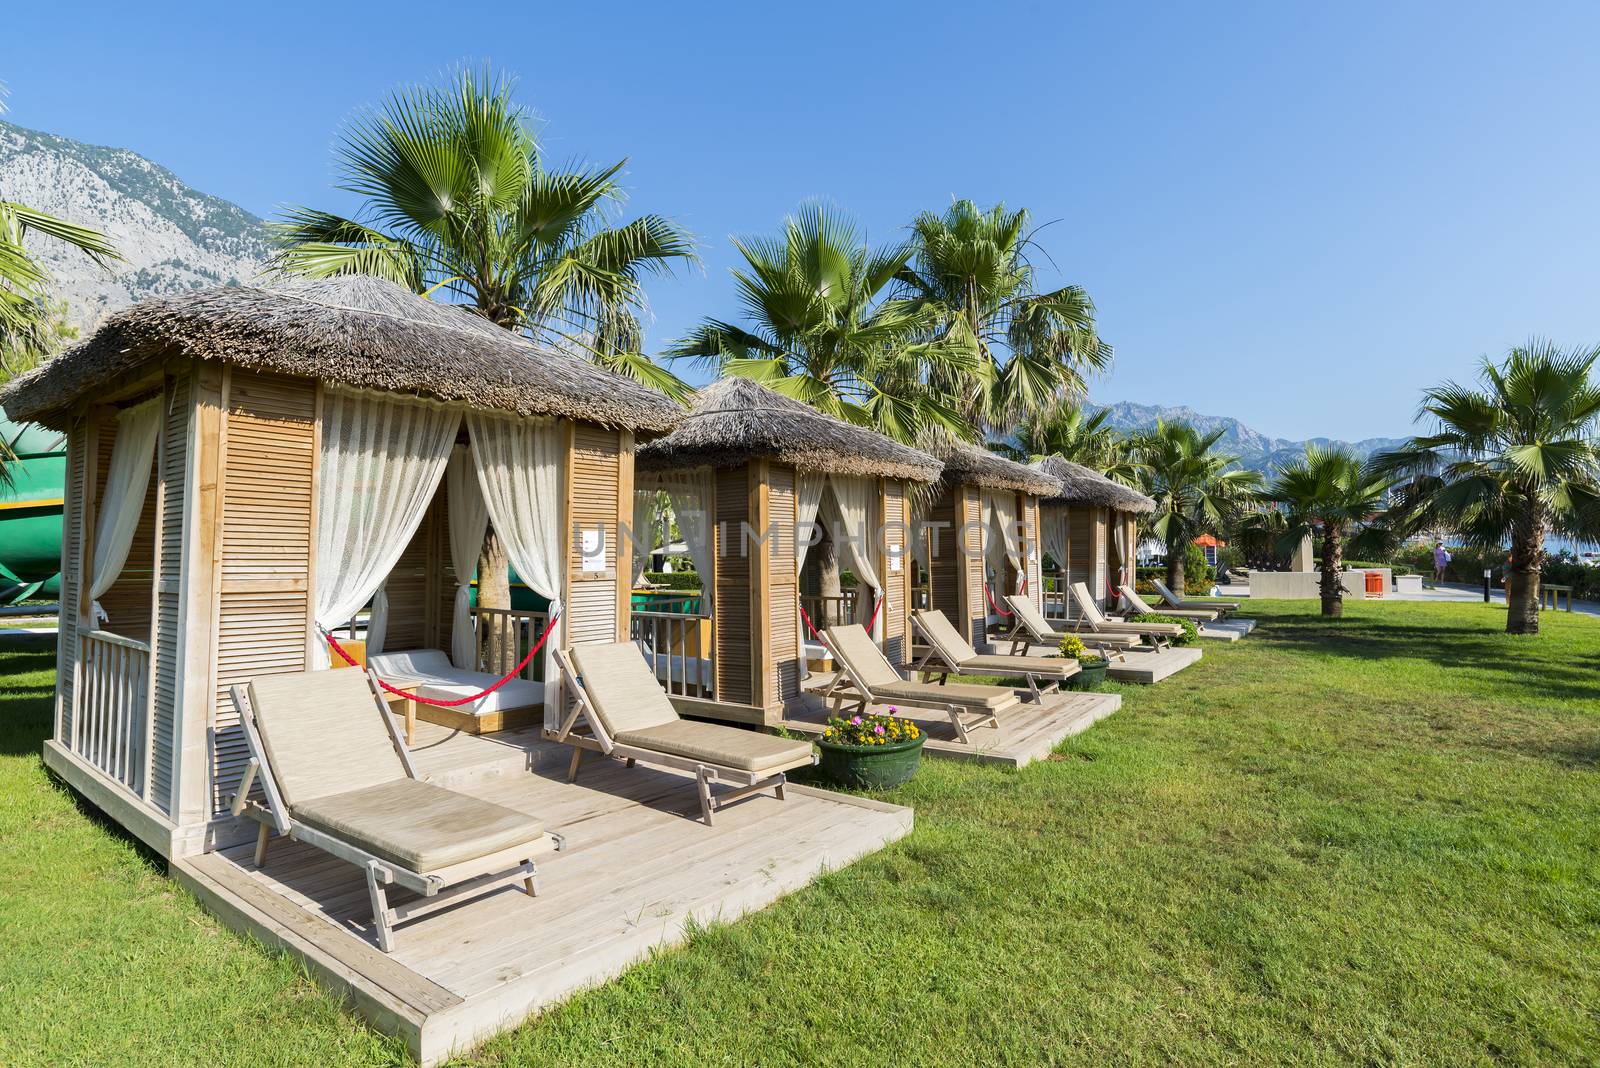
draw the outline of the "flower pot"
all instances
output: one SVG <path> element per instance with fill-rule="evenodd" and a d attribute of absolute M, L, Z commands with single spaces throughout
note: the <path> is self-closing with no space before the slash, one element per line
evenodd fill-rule
<path fill-rule="evenodd" d="M 1066 680 L 1068 689 L 1083 691 L 1095 690 L 1104 682 L 1109 666 L 1109 661 L 1101 659 L 1098 663 L 1086 664 L 1080 661 L 1080 670 Z"/>
<path fill-rule="evenodd" d="M 910 779 L 919 766 L 925 735 L 910 740 L 882 745 L 862 746 L 840 744 L 823 739 L 816 741 L 820 752 L 819 769 L 824 776 L 842 786 L 867 789 L 885 789 L 900 785 Z"/>

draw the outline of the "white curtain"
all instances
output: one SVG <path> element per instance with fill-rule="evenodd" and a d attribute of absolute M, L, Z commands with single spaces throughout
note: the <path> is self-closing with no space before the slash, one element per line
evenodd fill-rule
<path fill-rule="evenodd" d="M 633 580 L 636 585 L 641 580 L 648 567 L 651 553 L 656 538 L 658 490 L 650 486 L 635 485 L 631 531 L 632 540 Z"/>
<path fill-rule="evenodd" d="M 884 587 L 877 571 L 877 548 L 879 541 L 880 486 L 877 479 L 854 476 L 829 475 L 828 481 L 843 527 L 842 536 L 835 540 L 846 555 L 850 568 L 863 585 L 871 589 L 872 603 L 857 607 L 859 616 L 871 614 Z M 878 611 L 873 618 L 872 634 L 875 640 L 881 642 L 883 631 L 883 613 Z"/>
<path fill-rule="evenodd" d="M 1122 514 L 1114 510 L 1109 513 L 1113 537 L 1113 542 L 1117 553 L 1118 569 L 1117 582 L 1132 585 L 1134 580 L 1130 574 L 1126 540 L 1126 523 Z M 1116 600 L 1120 606 L 1125 607 L 1122 596 L 1119 589 Z"/>
<path fill-rule="evenodd" d="M 554 420 L 533 420 L 510 416 L 490 415 L 473 411 L 467 417 L 478 480 L 493 528 L 504 542 L 513 567 L 526 586 L 549 601 L 552 620 L 561 612 L 563 447 L 558 425 Z M 554 633 L 542 648 L 546 728 L 558 729 L 561 707 L 559 674 L 553 658 L 559 643 Z"/>
<path fill-rule="evenodd" d="M 105 485 L 96 520 L 90 596 L 96 600 L 110 589 L 122 572 L 146 499 L 162 412 L 162 402 L 159 396 L 123 410 L 118 415 L 117 430 Z M 95 605 L 96 626 L 104 613 Z"/>
<path fill-rule="evenodd" d="M 1065 572 L 1068 565 L 1068 508 L 1063 506 L 1041 506 L 1039 510 L 1040 518 L 1040 534 L 1044 553 L 1050 557 L 1060 571 Z"/>
<path fill-rule="evenodd" d="M 1016 574 L 1018 587 L 1026 574 L 1022 557 L 1021 539 L 1018 534 L 1019 519 L 1016 494 L 1011 492 L 983 490 L 982 500 L 987 523 L 990 529 L 986 555 L 993 573 L 998 578 L 1004 575 L 1004 564 L 1008 561 Z"/>
<path fill-rule="evenodd" d="M 386 579 L 374 593 L 369 610 L 369 619 L 365 634 L 366 651 L 369 656 L 384 652 L 389 611 L 389 601 L 386 594 Z"/>
<path fill-rule="evenodd" d="M 713 535 L 714 485 L 712 472 L 707 468 L 702 470 L 654 472 L 650 475 L 652 487 L 667 493 L 672 512 L 702 584 L 702 614 L 711 615 L 713 608 L 714 548 Z"/>
<path fill-rule="evenodd" d="M 380 589 L 415 533 L 442 478 L 460 422 L 459 413 L 432 403 L 377 394 L 329 390 L 324 403 L 318 496 L 317 560 L 315 622 L 329 630 L 351 619 Z M 318 666 L 330 664 L 329 649 L 319 636 L 312 642 Z"/>
<path fill-rule="evenodd" d="M 450 558 L 457 582 L 452 611 L 451 663 L 463 670 L 477 671 L 477 641 L 471 609 L 471 584 L 487 532 L 489 517 L 470 449 L 466 446 L 457 446 L 452 452 L 446 474 Z"/>
<path fill-rule="evenodd" d="M 822 472 L 801 471 L 798 479 L 796 503 L 796 524 L 795 528 L 796 546 L 795 554 L 797 575 L 801 573 L 809 550 L 827 478 Z"/>

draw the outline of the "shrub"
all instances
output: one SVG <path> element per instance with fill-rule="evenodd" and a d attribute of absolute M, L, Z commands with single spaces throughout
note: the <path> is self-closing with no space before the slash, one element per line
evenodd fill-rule
<path fill-rule="evenodd" d="M 896 708 L 891 707 L 888 715 L 857 715 L 849 718 L 831 717 L 822 738 L 826 741 L 841 745 L 862 746 L 884 745 L 913 740 L 921 736 L 921 732 L 911 721 L 898 717 Z"/>
<path fill-rule="evenodd" d="M 652 583 L 673 590 L 698 591 L 702 589 L 703 584 L 698 573 L 691 571 L 657 572 L 648 570 L 645 574 L 646 579 Z"/>
<path fill-rule="evenodd" d="M 1150 613 L 1133 613 L 1126 616 L 1127 621 L 1141 623 L 1165 623 L 1181 625 L 1184 634 L 1171 640 L 1175 646 L 1185 646 L 1197 643 L 1199 639 L 1198 627 L 1194 620 L 1186 617 L 1177 617 L 1154 612 Z"/>

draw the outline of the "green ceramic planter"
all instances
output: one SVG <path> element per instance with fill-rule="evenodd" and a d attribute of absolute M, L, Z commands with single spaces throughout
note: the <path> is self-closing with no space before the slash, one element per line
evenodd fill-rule
<path fill-rule="evenodd" d="M 1095 664 L 1085 664 L 1080 661 L 1080 670 L 1066 681 L 1068 689 L 1084 691 L 1097 689 L 1105 680 L 1109 666 L 1109 661 L 1102 660 Z"/>
<path fill-rule="evenodd" d="M 917 770 L 926 735 L 911 740 L 880 746 L 864 746 L 844 745 L 820 739 L 816 743 L 820 752 L 819 769 L 824 776 L 842 786 L 867 789 L 885 789 L 900 785 L 910 779 Z"/>

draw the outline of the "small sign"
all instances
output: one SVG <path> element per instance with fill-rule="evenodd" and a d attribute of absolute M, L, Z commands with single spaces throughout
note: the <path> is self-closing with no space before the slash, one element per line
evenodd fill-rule
<path fill-rule="evenodd" d="M 603 528 L 587 528 L 581 530 L 580 539 L 581 568 L 582 572 L 599 572 L 605 570 L 605 540 Z"/>
<path fill-rule="evenodd" d="M 902 569 L 902 553 L 899 546 L 894 546 L 890 548 L 889 562 L 891 572 L 900 572 Z"/>

